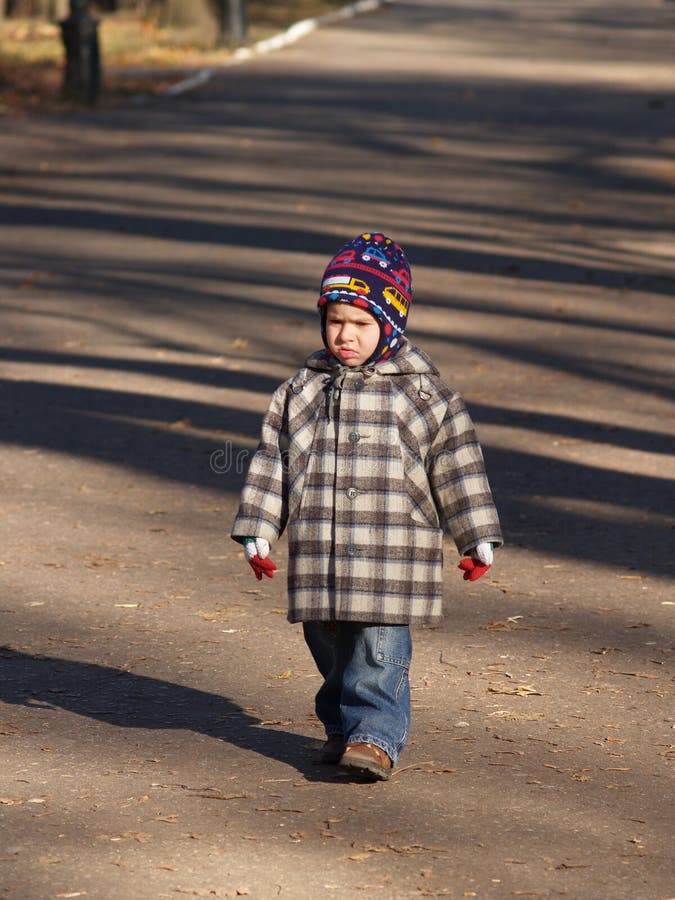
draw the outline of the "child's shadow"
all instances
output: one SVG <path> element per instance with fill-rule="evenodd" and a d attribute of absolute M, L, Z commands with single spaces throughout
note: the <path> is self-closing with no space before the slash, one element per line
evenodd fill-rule
<path fill-rule="evenodd" d="M 264 727 L 259 720 L 225 697 L 108 666 L 24 653 L 8 648 L 0 648 L 0 700 L 13 704 L 51 709 L 60 708 L 119 727 L 153 729 L 185 729 L 205 734 L 293 766 L 309 781 L 334 781 L 338 775 L 337 768 L 319 765 L 319 741 L 289 732 Z"/>

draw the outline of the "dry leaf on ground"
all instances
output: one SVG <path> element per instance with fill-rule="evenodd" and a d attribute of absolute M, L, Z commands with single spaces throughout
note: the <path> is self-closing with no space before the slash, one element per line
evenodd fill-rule
<path fill-rule="evenodd" d="M 493 693 L 519 696 L 523 697 L 530 696 L 541 696 L 540 692 L 530 685 L 493 684 L 488 686 L 488 692 Z"/>

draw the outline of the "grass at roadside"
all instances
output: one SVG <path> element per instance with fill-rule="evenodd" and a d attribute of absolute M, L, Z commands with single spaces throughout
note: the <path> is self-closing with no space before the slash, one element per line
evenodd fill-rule
<path fill-rule="evenodd" d="M 224 64 L 231 58 L 231 49 L 202 45 L 187 31 L 163 29 L 156 22 L 127 13 L 100 15 L 99 40 L 103 72 L 103 88 L 99 105 L 110 106 L 122 105 L 137 94 L 159 94 L 181 78 L 182 73 L 205 66 Z M 43 110 L 65 109 L 72 105 L 61 98 L 64 54 L 59 25 L 41 20 L 22 20 L 8 19 L 0 24 L 0 115 Z M 277 0 L 273 3 L 250 0 L 247 6 L 247 44 L 252 44 L 284 29 L 299 20 L 333 11 L 345 5 L 348 0 Z"/>

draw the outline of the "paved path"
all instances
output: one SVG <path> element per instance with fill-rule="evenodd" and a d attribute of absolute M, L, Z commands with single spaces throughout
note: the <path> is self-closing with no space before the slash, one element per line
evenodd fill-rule
<path fill-rule="evenodd" d="M 195 94 L 143 108 L 6 121 L 0 139 L 1 596 L 0 707 L 0 897 L 149 900 L 179 896 L 326 897 L 555 897 L 663 900 L 675 896 L 672 860 L 672 669 L 673 555 L 674 111 L 675 5 L 665 2 L 425 0 L 324 29 L 282 52 L 227 70 Z M 447 551 L 447 617 L 442 628 L 417 630 L 413 672 L 414 734 L 391 784 L 350 784 L 315 762 L 320 733 L 311 708 L 318 682 L 298 629 L 284 622 L 284 578 L 258 586 L 226 535 L 268 394 L 317 344 L 315 296 L 324 262 L 341 242 L 363 228 L 387 228 L 408 250 L 417 280 L 410 333 L 467 399 L 478 423 L 509 544 L 484 582 L 470 587 L 459 579 L 453 547 Z"/>

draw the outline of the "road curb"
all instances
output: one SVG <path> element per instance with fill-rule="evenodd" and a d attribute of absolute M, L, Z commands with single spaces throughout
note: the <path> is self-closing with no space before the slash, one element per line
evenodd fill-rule
<path fill-rule="evenodd" d="M 208 82 L 216 73 L 224 68 L 240 64 L 258 56 L 273 52 L 296 42 L 318 28 L 374 11 L 382 7 L 392 5 L 396 0 L 358 0 L 335 11 L 319 16 L 300 20 L 284 31 L 271 37 L 257 42 L 250 47 L 241 47 L 236 50 L 231 60 L 221 66 L 204 68 L 195 74 L 173 85 L 163 92 L 164 97 L 175 97 L 186 93 Z"/>

